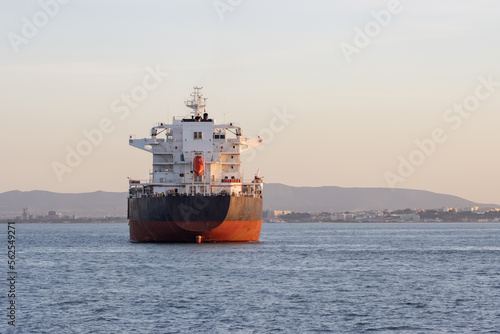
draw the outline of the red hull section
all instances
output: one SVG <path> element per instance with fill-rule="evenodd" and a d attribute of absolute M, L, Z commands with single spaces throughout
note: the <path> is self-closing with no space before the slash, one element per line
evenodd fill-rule
<path fill-rule="evenodd" d="M 225 221 L 215 228 L 208 231 L 192 231 L 181 228 L 186 222 L 170 222 L 148 221 L 140 222 L 131 220 L 129 224 L 130 226 L 130 240 L 133 242 L 191 242 L 193 243 L 197 241 L 197 236 L 201 236 L 201 242 L 245 242 L 258 241 L 260 236 L 262 220 L 250 221 Z"/>

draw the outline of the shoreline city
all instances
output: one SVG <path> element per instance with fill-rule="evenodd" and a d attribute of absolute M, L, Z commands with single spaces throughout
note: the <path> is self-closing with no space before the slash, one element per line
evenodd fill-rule
<path fill-rule="evenodd" d="M 419 222 L 423 223 L 446 222 L 500 222 L 500 209 L 491 207 L 482 208 L 477 206 L 458 208 L 444 207 L 440 209 L 414 209 L 384 210 L 368 210 L 333 212 L 306 212 L 296 211 L 274 210 L 268 209 L 263 211 L 263 223 L 390 223 Z M 0 219 L 0 223 L 6 223 L 14 221 L 17 223 L 39 223 L 43 224 L 64 223 L 121 223 L 127 220 L 126 216 L 116 216 L 116 215 L 97 217 L 78 217 L 74 215 L 69 215 L 50 210 L 47 215 L 34 215 L 29 213 L 29 210 L 25 209 L 22 215 L 11 218 L 6 218 Z"/>

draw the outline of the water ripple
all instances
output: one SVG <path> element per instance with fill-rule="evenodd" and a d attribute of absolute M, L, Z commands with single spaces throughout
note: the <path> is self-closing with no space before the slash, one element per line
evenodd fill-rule
<path fill-rule="evenodd" d="M 127 224 L 17 225 L 19 264 L 17 331 L 21 333 L 265 333 L 432 333 L 454 332 L 498 333 L 500 322 L 500 287 L 498 278 L 500 274 L 500 224 L 268 224 L 263 227 L 262 242 L 253 244 L 212 244 L 192 245 L 134 244 L 127 242 L 128 228 Z"/>

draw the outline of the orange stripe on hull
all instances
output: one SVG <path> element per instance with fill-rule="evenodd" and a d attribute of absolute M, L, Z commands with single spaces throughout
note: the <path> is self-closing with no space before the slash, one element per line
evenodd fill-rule
<path fill-rule="evenodd" d="M 157 221 L 147 221 L 129 220 L 130 234 L 130 241 L 135 242 L 197 242 L 197 236 L 201 236 L 201 242 L 244 242 L 259 241 L 260 235 L 262 220 L 224 221 L 214 228 L 209 230 L 201 231 L 185 230 L 180 226 L 185 226 L 187 222 Z M 207 225 L 213 226 L 212 222 L 207 222 Z"/>

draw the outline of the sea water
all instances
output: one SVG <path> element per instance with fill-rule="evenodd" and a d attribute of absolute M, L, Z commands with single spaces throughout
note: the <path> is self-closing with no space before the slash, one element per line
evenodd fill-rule
<path fill-rule="evenodd" d="M 6 296 L 9 286 L 4 284 L 1 293 L 3 314 L 0 318 L 0 333 L 315 333 L 319 332 L 348 333 L 500 333 L 500 224 L 476 223 L 320 224 L 263 224 L 260 243 L 214 244 L 138 244 L 128 242 L 128 224 L 21 224 L 16 225 L 16 329 L 8 325 Z M 5 246 L 3 270 L 7 276 L 7 238 L 3 238 Z M 4 232 L 7 236 L 7 225 L 0 225 Z"/>

